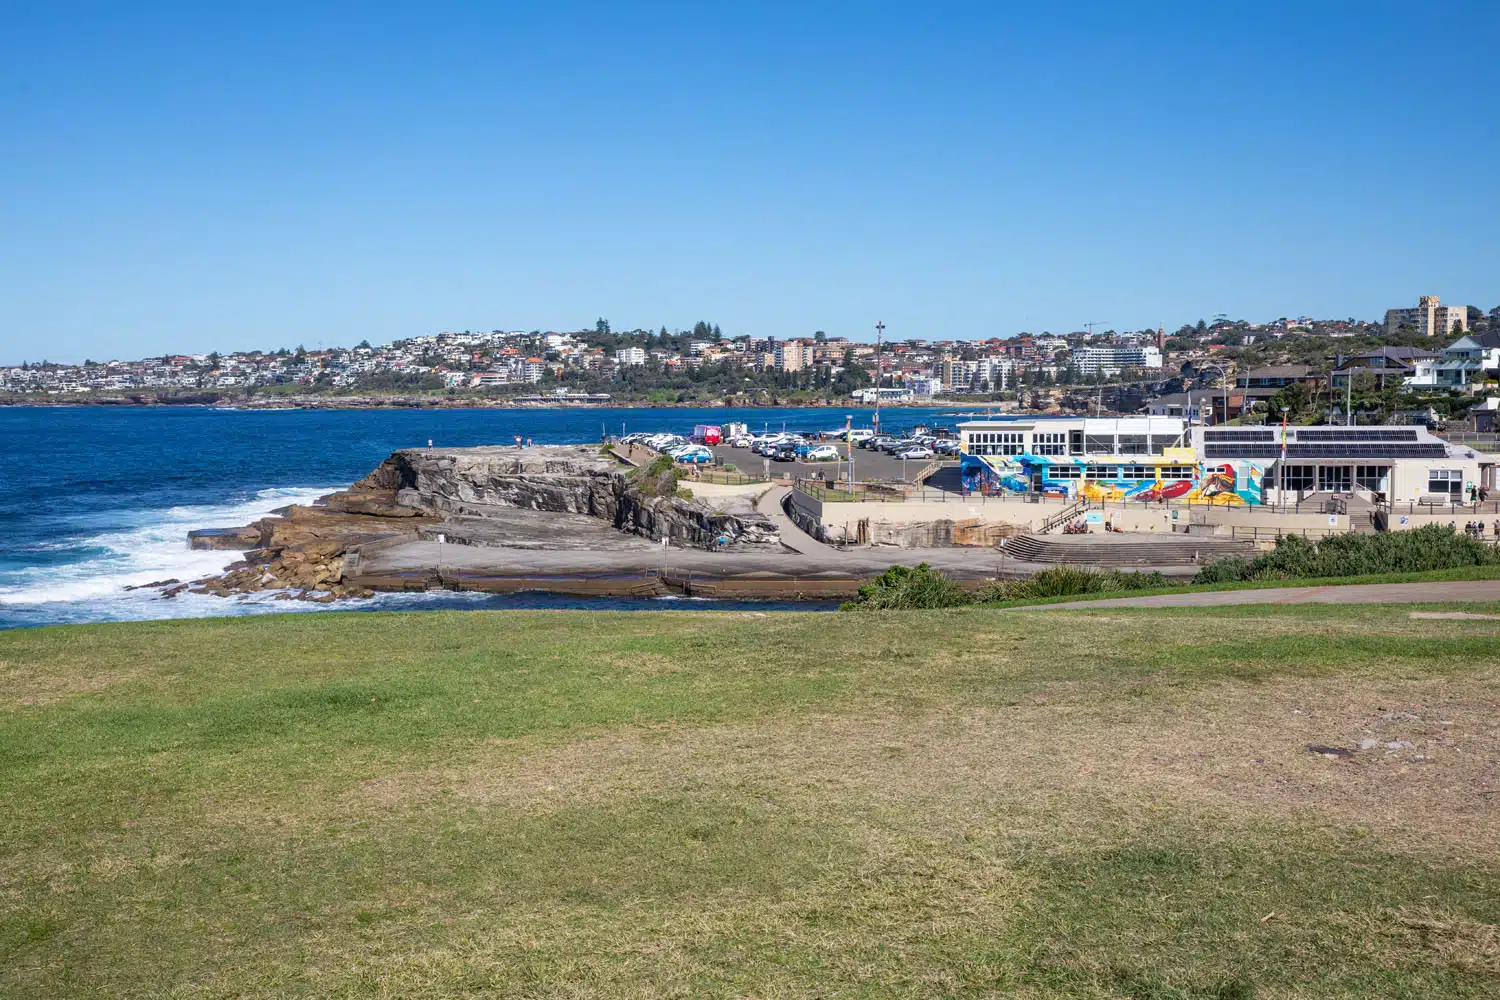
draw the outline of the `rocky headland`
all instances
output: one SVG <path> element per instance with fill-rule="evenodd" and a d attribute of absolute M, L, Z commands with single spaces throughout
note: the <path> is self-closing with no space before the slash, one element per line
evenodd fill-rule
<path fill-rule="evenodd" d="M 781 550 L 778 525 L 754 508 L 753 496 L 704 499 L 679 496 L 671 473 L 652 476 L 595 446 L 411 449 L 396 452 L 350 489 L 330 494 L 309 505 L 292 505 L 244 527 L 190 532 L 190 545 L 202 549 L 242 550 L 246 554 L 221 575 L 162 589 L 168 597 L 185 590 L 222 596 L 276 590 L 282 597 L 324 602 L 370 595 L 374 589 L 426 589 L 463 584 L 445 577 L 441 554 L 446 546 L 477 547 L 533 554 L 527 562 L 541 570 L 536 553 L 577 553 L 576 563 L 593 563 L 602 555 L 624 556 L 633 563 L 651 562 L 664 540 L 669 548 L 711 550 L 719 553 Z M 519 564 L 496 558 L 503 571 L 487 589 L 565 589 L 583 592 L 635 592 L 637 583 L 597 583 L 562 587 Z M 432 571 L 368 572 L 373 556 L 413 545 L 422 553 L 435 544 L 438 554 Z"/>

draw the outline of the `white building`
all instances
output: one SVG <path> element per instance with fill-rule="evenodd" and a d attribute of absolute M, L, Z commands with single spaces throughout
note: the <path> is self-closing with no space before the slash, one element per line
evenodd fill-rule
<path fill-rule="evenodd" d="M 614 353 L 617 364 L 624 366 L 636 366 L 645 365 L 647 358 L 646 351 L 640 347 L 621 348 Z"/>
<path fill-rule="evenodd" d="M 1127 368 L 1158 369 L 1162 366 L 1162 357 L 1159 349 L 1154 346 L 1087 346 L 1076 349 L 1071 356 L 1073 366 L 1084 376 L 1100 375 L 1109 376 L 1115 375 Z"/>

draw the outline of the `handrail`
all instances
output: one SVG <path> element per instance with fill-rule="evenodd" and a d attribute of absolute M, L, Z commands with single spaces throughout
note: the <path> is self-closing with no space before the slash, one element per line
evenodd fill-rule
<path fill-rule="evenodd" d="M 1056 527 L 1072 519 L 1081 512 L 1087 510 L 1091 503 L 1086 499 L 1082 499 L 1045 520 L 1036 533 L 1046 534 Z"/>

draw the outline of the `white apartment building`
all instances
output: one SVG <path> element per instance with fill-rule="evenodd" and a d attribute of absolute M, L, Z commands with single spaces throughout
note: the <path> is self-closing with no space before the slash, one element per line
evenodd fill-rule
<path fill-rule="evenodd" d="M 1087 346 L 1078 348 L 1071 354 L 1072 362 L 1082 376 L 1102 375 L 1112 376 L 1127 368 L 1158 369 L 1162 367 L 1162 358 L 1160 350 L 1153 346 Z"/>
<path fill-rule="evenodd" d="M 1468 331 L 1468 312 L 1466 306 L 1442 306 L 1438 296 L 1420 296 L 1417 308 L 1389 309 L 1386 313 L 1385 323 L 1387 335 L 1395 335 L 1402 326 L 1408 326 L 1423 336 L 1446 336 L 1456 332 L 1461 334 Z"/>
<path fill-rule="evenodd" d="M 624 366 L 638 366 L 646 364 L 647 356 L 645 349 L 638 347 L 621 348 L 614 353 L 617 364 Z"/>

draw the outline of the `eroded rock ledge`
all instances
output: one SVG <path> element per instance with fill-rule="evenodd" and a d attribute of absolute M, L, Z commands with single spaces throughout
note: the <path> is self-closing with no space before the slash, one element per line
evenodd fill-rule
<path fill-rule="evenodd" d="M 780 550 L 777 526 L 750 508 L 726 510 L 674 495 L 655 495 L 658 486 L 596 447 L 564 446 L 521 449 L 497 447 L 398 450 L 350 489 L 325 496 L 311 505 L 294 505 L 244 527 L 190 532 L 194 548 L 244 550 L 247 554 L 222 575 L 192 582 L 192 592 L 225 595 L 270 590 L 282 591 L 286 597 L 322 601 L 371 594 L 345 573 L 363 549 L 423 540 L 441 540 L 464 545 L 528 548 L 612 548 L 611 535 L 668 543 L 678 547 Z M 592 537 L 578 516 L 591 518 L 606 532 Z M 520 518 L 521 511 L 535 512 L 535 518 Z M 164 595 L 181 592 L 180 583 Z"/>

